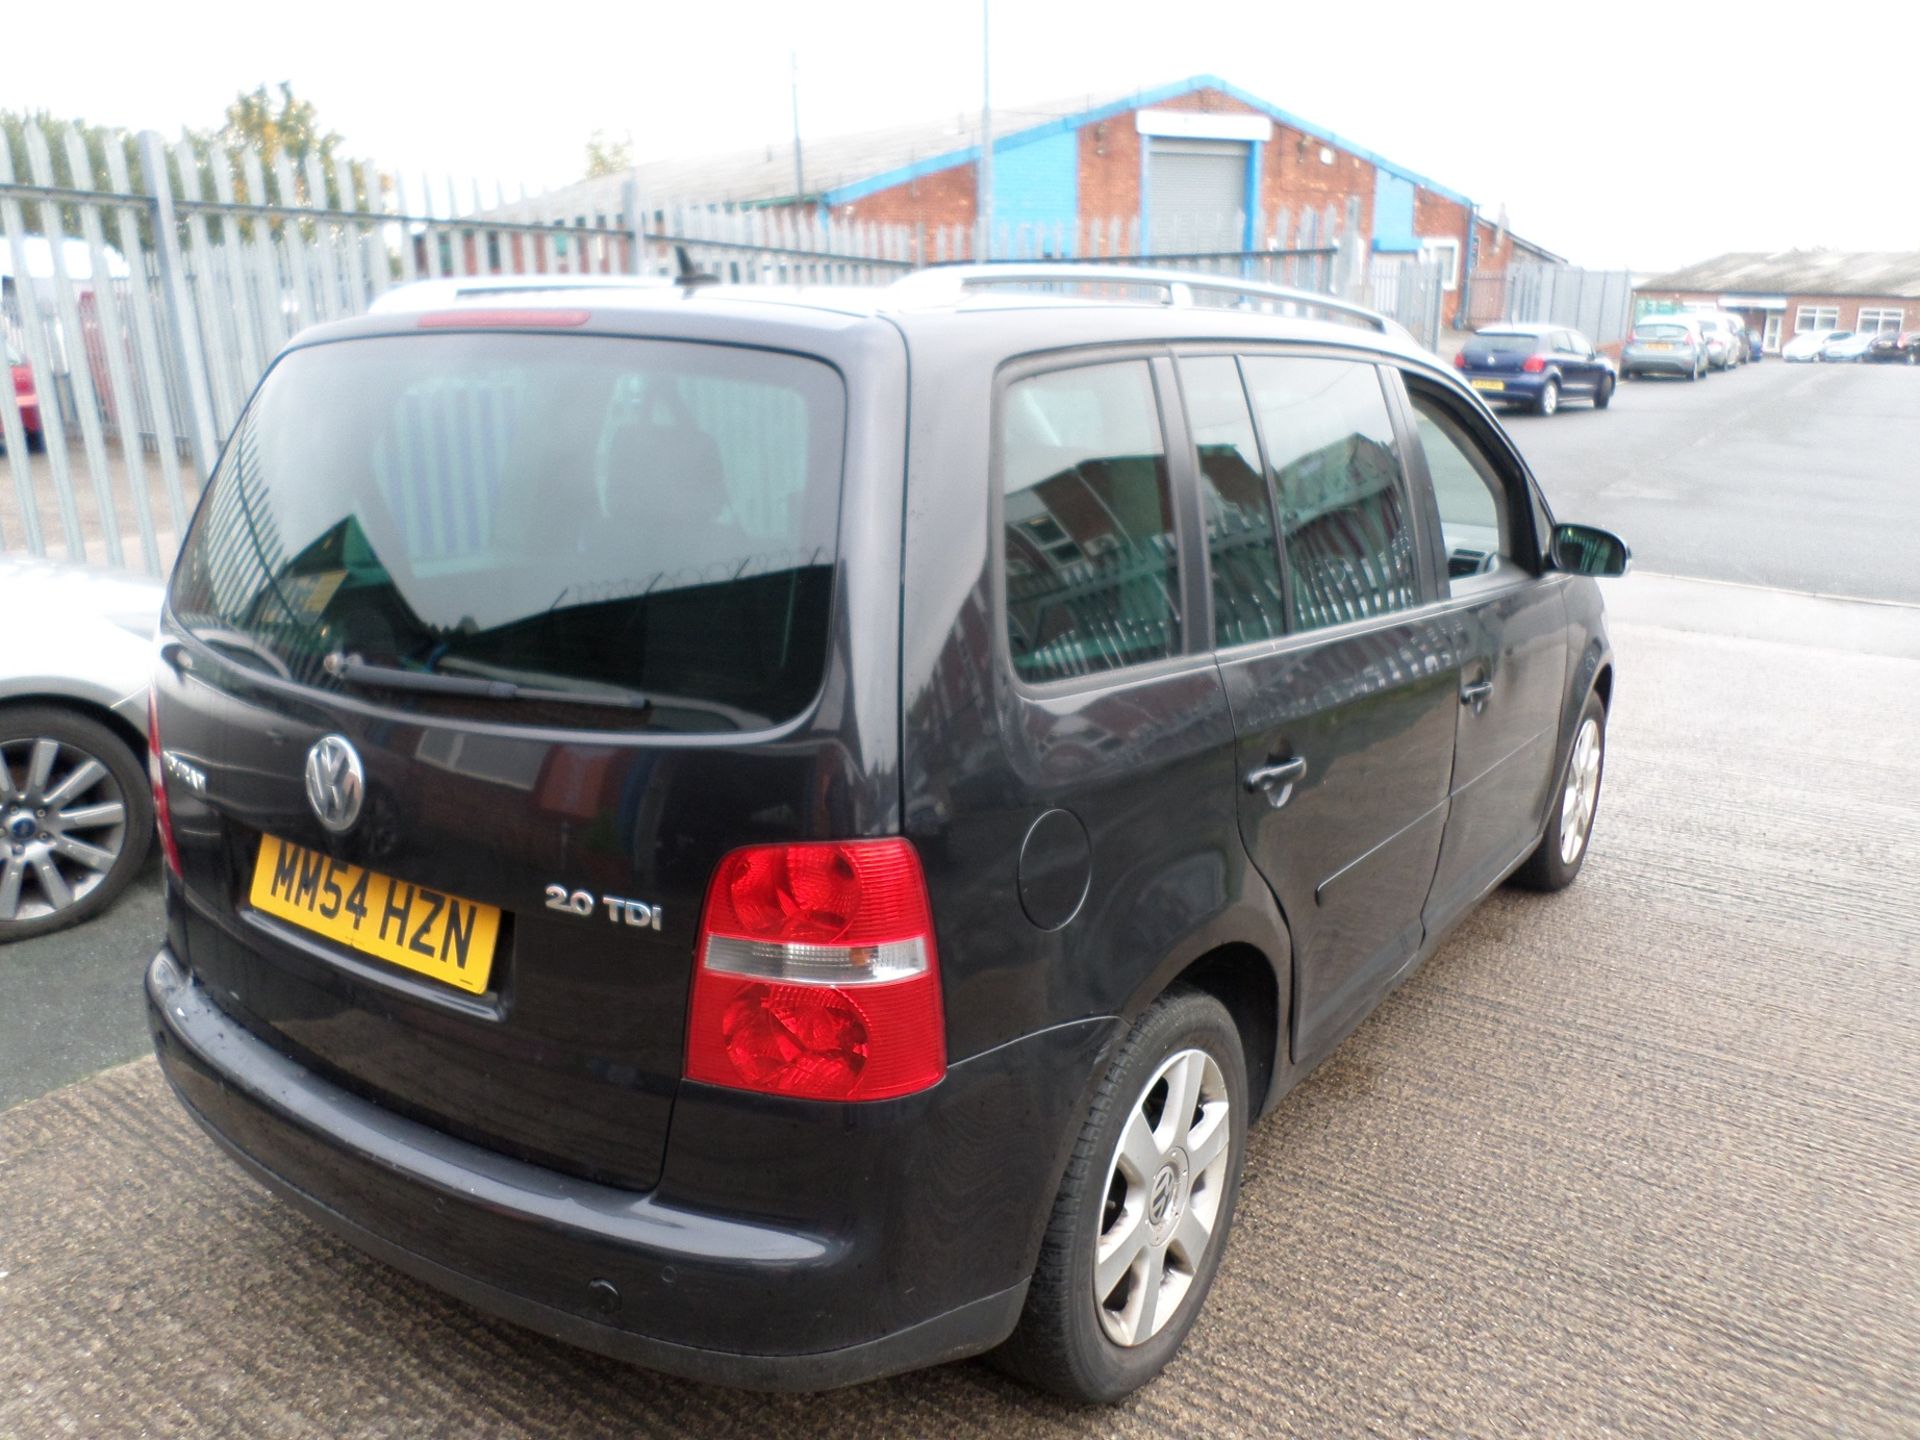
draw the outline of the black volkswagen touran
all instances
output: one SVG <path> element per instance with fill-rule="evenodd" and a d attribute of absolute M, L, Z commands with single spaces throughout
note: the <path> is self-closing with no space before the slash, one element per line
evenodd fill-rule
<path fill-rule="evenodd" d="M 1593 581 L 1627 564 L 1617 538 L 1554 520 L 1520 456 L 1475 394 L 1383 320 L 1327 301 L 1162 274 L 937 270 L 878 291 L 427 284 L 393 293 L 372 316 L 307 332 L 275 360 L 229 440 L 171 579 L 153 693 L 152 776 L 168 870 L 166 939 L 145 980 L 160 1062 L 190 1113 L 258 1179 L 377 1258 L 532 1329 L 662 1370 L 738 1385 L 813 1390 L 987 1351 L 1039 1386 L 1109 1400 L 1151 1379 L 1189 1332 L 1228 1242 L 1247 1131 L 1505 878 L 1557 889 L 1581 869 L 1599 796 L 1613 664 Z"/>

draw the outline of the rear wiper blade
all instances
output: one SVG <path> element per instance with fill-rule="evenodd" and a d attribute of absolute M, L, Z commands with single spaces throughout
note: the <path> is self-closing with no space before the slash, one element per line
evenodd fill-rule
<path fill-rule="evenodd" d="M 556 702 L 613 708 L 648 709 L 652 703 L 642 694 L 608 694 L 519 685 L 515 682 L 404 669 L 370 663 L 354 655 L 333 652 L 322 661 L 325 672 L 343 683 L 360 687 L 444 694 L 490 699 Z"/>

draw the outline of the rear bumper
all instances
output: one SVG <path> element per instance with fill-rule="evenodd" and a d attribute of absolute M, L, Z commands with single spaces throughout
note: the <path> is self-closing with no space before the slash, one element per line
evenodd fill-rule
<path fill-rule="evenodd" d="M 1476 374 L 1470 371 L 1461 376 L 1488 404 L 1511 403 L 1518 401 L 1531 402 L 1536 400 L 1549 377 L 1544 373 L 1537 374 L 1515 373 L 1493 376 Z M 1498 381 L 1501 389 L 1490 389 L 1480 382 Z"/>
<path fill-rule="evenodd" d="M 750 1111 L 723 1128 L 698 1094 L 683 1098 L 674 1125 L 706 1132 L 688 1143 L 725 1156 L 725 1164 L 690 1162 L 716 1194 L 715 1173 L 775 1169 L 793 1192 L 785 1223 L 674 1202 L 665 1189 L 639 1194 L 585 1181 L 489 1151 L 382 1109 L 292 1062 L 228 1017 L 166 948 L 145 977 L 150 1025 L 163 1071 L 192 1116 L 255 1177 L 361 1249 L 480 1308 L 580 1347 L 688 1378 L 761 1389 L 821 1390 L 975 1354 L 1002 1341 L 1017 1322 L 1052 1186 L 1058 1126 L 1078 1107 L 1081 1083 L 1111 1030 L 1101 1021 L 1043 1032 L 951 1069 L 945 1082 L 911 1101 L 842 1108 L 838 1129 L 797 1120 L 790 1101 L 773 1124 Z M 1066 1092 L 1054 1123 L 1040 1122 L 1027 1145 L 982 1118 L 1008 1119 L 1008 1085 L 1017 1093 Z M 974 1164 L 951 1153 L 955 1131 L 978 1132 L 992 1147 Z M 863 1202 L 874 1193 L 891 1196 L 892 1211 Z"/>
<path fill-rule="evenodd" d="M 1685 375 L 1694 373 L 1699 364 L 1691 354 L 1668 352 L 1624 352 L 1619 365 L 1622 373 L 1648 374 L 1663 373 Z"/>

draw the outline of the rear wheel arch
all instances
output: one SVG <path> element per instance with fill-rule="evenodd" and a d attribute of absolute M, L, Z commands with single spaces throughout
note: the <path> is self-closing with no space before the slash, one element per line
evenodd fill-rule
<path fill-rule="evenodd" d="M 1290 935 L 1273 894 L 1255 872 L 1250 883 L 1259 885 L 1255 903 L 1236 906 L 1203 931 L 1191 948 L 1176 949 L 1112 1020 L 1105 1040 L 1098 1048 L 1063 1133 L 1055 1139 L 1056 1151 L 1048 1171 L 1050 1196 L 1057 1191 L 1073 1145 L 1099 1084 L 1136 1021 L 1163 996 L 1178 988 L 1196 989 L 1219 1000 L 1233 1018 L 1247 1064 L 1250 1120 L 1263 1115 L 1288 1072 L 1281 1048 L 1286 1039 L 1292 995 Z M 1030 1238 L 1029 1258 L 1037 1256 L 1045 1215 L 1043 1207 Z"/>
<path fill-rule="evenodd" d="M 1593 692 L 1599 696 L 1604 709 L 1610 713 L 1613 678 L 1613 667 L 1610 660 L 1601 665 L 1595 676 L 1591 687 Z"/>
<path fill-rule="evenodd" d="M 145 765 L 148 746 L 147 739 L 131 722 L 110 707 L 77 697 L 59 694 L 23 694 L 0 698 L 0 713 L 27 706 L 68 712 L 103 725 L 125 744 L 138 764 Z"/>
<path fill-rule="evenodd" d="M 1169 983 L 1167 990 L 1182 987 L 1202 991 L 1219 1000 L 1236 1024 L 1247 1066 L 1247 1091 L 1255 1117 L 1265 1111 L 1278 1065 L 1282 1005 L 1280 973 L 1262 950 L 1245 942 L 1231 942 L 1210 951 L 1194 960 Z"/>

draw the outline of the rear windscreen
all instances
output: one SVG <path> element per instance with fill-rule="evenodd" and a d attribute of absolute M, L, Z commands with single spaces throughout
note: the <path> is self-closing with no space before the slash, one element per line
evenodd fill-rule
<path fill-rule="evenodd" d="M 1502 353 L 1532 353 L 1539 343 L 1539 337 L 1529 334 L 1481 334 L 1476 336 L 1476 343 L 1489 350 Z"/>
<path fill-rule="evenodd" d="M 362 339 L 296 350 L 273 368 L 236 428 L 181 557 L 170 602 L 186 629 L 237 662 L 299 683 L 333 690 L 341 661 L 505 684 L 491 697 L 394 688 L 367 689 L 367 696 L 404 708 L 525 723 L 722 732 L 764 727 L 797 715 L 818 692 L 826 664 L 846 400 L 838 373 L 819 361 L 737 347 L 572 335 L 446 333 Z"/>
<path fill-rule="evenodd" d="M 1686 327 L 1678 324 L 1667 324 L 1663 325 L 1643 325 L 1634 329 L 1633 338 L 1639 341 L 1676 341 L 1688 339 L 1690 333 Z"/>

